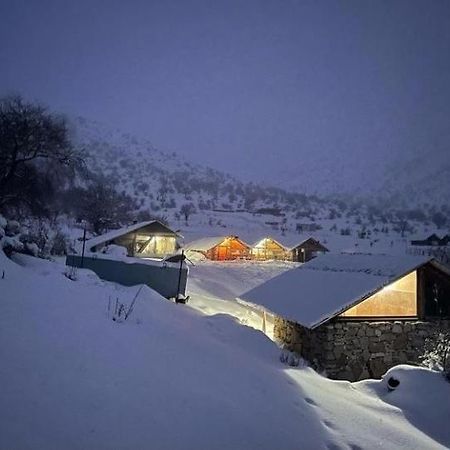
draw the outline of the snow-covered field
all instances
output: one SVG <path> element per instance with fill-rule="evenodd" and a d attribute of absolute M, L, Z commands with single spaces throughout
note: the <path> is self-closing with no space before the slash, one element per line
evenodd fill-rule
<path fill-rule="evenodd" d="M 280 350 L 262 333 L 240 324 L 229 315 L 216 314 L 208 299 L 230 305 L 234 294 L 287 268 L 282 264 L 275 266 L 230 264 L 219 274 L 213 263 L 199 263 L 193 269 L 189 287 L 194 308 L 173 304 L 146 287 L 142 289 L 129 319 L 122 323 L 113 321 L 108 310 L 109 298 L 130 304 L 139 287 L 126 288 L 101 281 L 89 271 L 79 271 L 77 281 L 72 281 L 63 275 L 65 268 L 60 264 L 23 256 L 9 260 L 0 252 L 0 303 L 0 449 L 291 449 L 399 449 L 445 448 L 450 446 L 450 428 L 445 424 L 450 414 L 450 385 L 436 372 L 401 365 L 388 373 L 402 381 L 395 392 L 387 391 L 385 379 L 354 383 L 330 381 L 306 367 L 289 368 L 279 361 Z"/>

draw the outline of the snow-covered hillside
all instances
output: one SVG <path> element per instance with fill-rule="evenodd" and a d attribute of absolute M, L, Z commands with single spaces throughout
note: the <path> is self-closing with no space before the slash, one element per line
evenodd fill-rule
<path fill-rule="evenodd" d="M 450 165 L 449 150 L 444 148 L 440 151 L 428 150 L 416 153 L 406 153 L 400 157 L 388 153 L 375 158 L 368 158 L 363 155 L 349 160 L 345 158 L 338 152 L 328 152 L 326 156 L 312 152 L 303 156 L 299 161 L 290 161 L 288 165 L 281 163 L 282 170 L 270 168 L 272 182 L 282 188 L 325 197 L 330 195 L 334 196 L 339 195 L 351 198 L 358 197 L 369 203 L 383 203 L 385 207 L 410 208 L 422 208 L 426 205 L 443 206 L 449 207 L 450 179 Z"/>
<path fill-rule="evenodd" d="M 450 190 L 450 162 L 449 151 L 443 151 L 439 153 L 424 154 L 396 164 L 388 170 L 386 170 L 382 179 L 383 184 L 378 189 L 377 195 L 400 207 L 404 207 L 411 204 L 411 203 L 422 207 L 427 204 L 442 205 L 450 206 L 449 202 Z"/>
<path fill-rule="evenodd" d="M 103 174 L 114 183 L 117 189 L 130 195 L 136 200 L 140 208 L 155 213 L 172 215 L 178 212 L 183 204 L 191 203 L 199 210 L 226 209 L 246 209 L 258 200 L 256 192 L 262 190 L 256 186 L 253 194 L 251 187 L 222 172 L 190 162 L 176 154 L 159 151 L 150 142 L 107 127 L 101 124 L 83 119 L 77 119 L 74 123 L 74 133 L 76 141 L 88 152 L 87 167 L 95 173 Z M 280 193 L 276 190 L 267 201 L 272 205 L 279 200 Z M 258 193 L 270 197 L 270 192 Z"/>
<path fill-rule="evenodd" d="M 390 370 L 386 377 L 395 376 L 401 384 L 393 393 L 388 391 L 385 379 L 354 383 L 329 381 L 306 367 L 287 367 L 280 362 L 278 348 L 260 332 L 238 324 L 231 317 L 220 314 L 204 316 L 185 305 L 172 304 L 148 288 L 143 289 L 128 320 L 122 323 L 112 320 L 108 305 L 110 299 L 130 304 L 139 287 L 127 288 L 101 281 L 89 271 L 79 271 L 77 281 L 72 281 L 63 275 L 65 268 L 61 264 L 18 255 L 11 261 L 0 252 L 0 303 L 2 307 L 0 318 L 0 448 L 10 450 L 30 448 L 61 449 L 135 449 L 140 448 L 175 449 L 275 449 L 280 448 L 323 449 L 372 449 L 377 448 L 436 449 L 450 446 L 450 431 L 444 422 L 450 413 L 450 386 L 439 373 L 403 365 Z M 255 270 L 242 267 L 240 277 L 251 277 Z M 236 276 L 229 272 L 229 277 L 219 282 L 232 285 Z M 203 277 L 214 276 L 207 264 L 203 269 Z M 213 294 L 215 289 L 204 285 L 203 294 Z"/>
<path fill-rule="evenodd" d="M 408 238 L 412 233 L 420 237 L 436 231 L 445 235 L 446 229 L 438 231 L 423 208 L 422 214 L 406 214 L 396 209 L 401 202 L 401 197 L 375 207 L 366 205 L 360 201 L 326 200 L 263 185 L 246 183 L 228 174 L 190 162 L 176 154 L 159 151 L 149 142 L 85 119 L 77 119 L 74 123 L 74 132 L 77 142 L 88 152 L 87 166 L 93 173 L 105 175 L 113 184 L 117 190 L 129 194 L 136 202 L 142 220 L 152 217 L 162 217 L 172 226 L 181 230 L 187 238 L 232 234 L 239 235 L 251 243 L 267 235 L 276 235 L 288 245 L 297 243 L 303 238 L 313 235 L 328 242 L 343 242 L 336 249 L 346 249 L 355 245 L 366 247 L 371 243 L 371 252 L 381 242 L 396 241 L 402 233 Z M 395 196 L 394 188 L 386 189 L 384 193 Z M 359 242 L 364 238 L 368 243 Z"/>

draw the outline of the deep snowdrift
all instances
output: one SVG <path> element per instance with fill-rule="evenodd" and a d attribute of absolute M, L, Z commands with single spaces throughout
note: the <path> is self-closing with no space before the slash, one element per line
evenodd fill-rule
<path fill-rule="evenodd" d="M 21 256 L 10 262 L 0 251 L 0 274 L 5 271 L 5 278 L 0 280 L 0 384 L 0 449 L 44 448 L 49 449 L 136 449 L 144 448 L 167 449 L 241 449 L 398 448 L 437 448 L 450 444 L 450 434 L 444 423 L 450 412 L 450 385 L 434 372 L 406 367 L 393 369 L 403 379 L 397 391 L 388 393 L 382 380 L 354 384 L 330 381 L 305 368 L 288 369 L 279 362 L 279 350 L 263 334 L 238 324 L 227 315 L 204 316 L 185 306 L 170 303 L 148 288 L 142 289 L 130 318 L 124 323 L 113 322 L 108 315 L 109 298 L 130 304 L 139 287 L 126 288 L 103 282 L 89 271 L 78 271 L 78 281 L 71 281 L 62 274 L 64 267 L 57 264 Z"/>

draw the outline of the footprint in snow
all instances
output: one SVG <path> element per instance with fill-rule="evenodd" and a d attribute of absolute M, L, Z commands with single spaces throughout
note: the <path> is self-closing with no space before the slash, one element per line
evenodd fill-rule
<path fill-rule="evenodd" d="M 316 402 L 312 399 L 308 397 L 306 397 L 304 398 L 305 402 L 306 402 L 311 405 L 313 406 L 317 406 Z"/>
<path fill-rule="evenodd" d="M 328 428 L 333 430 L 335 429 L 335 425 L 330 421 L 328 420 L 323 420 L 323 424 Z"/>
<path fill-rule="evenodd" d="M 327 443 L 326 446 L 328 450 L 343 450 L 343 448 L 337 444 L 332 442 L 331 443 Z"/>

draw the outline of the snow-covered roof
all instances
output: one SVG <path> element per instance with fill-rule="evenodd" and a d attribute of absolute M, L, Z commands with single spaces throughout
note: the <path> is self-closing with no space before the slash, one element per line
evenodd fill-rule
<path fill-rule="evenodd" d="M 151 221 L 146 221 L 133 224 L 129 226 L 118 229 L 112 230 L 107 233 L 95 237 L 86 241 L 86 248 L 89 252 L 95 247 L 102 244 L 113 240 L 119 237 L 147 226 L 152 224 L 159 225 L 164 228 L 169 232 L 174 234 L 174 236 L 179 236 L 177 233 L 171 230 L 163 224 L 155 219 Z"/>
<path fill-rule="evenodd" d="M 302 240 L 293 245 L 291 245 L 287 248 L 290 250 L 292 250 L 296 248 L 301 246 L 306 243 L 306 242 L 311 240 L 317 243 L 326 249 L 326 248 L 319 240 L 312 237 L 308 237 L 308 238 Z"/>
<path fill-rule="evenodd" d="M 184 246 L 185 251 L 207 251 L 216 246 L 220 244 L 226 239 L 234 236 L 216 236 L 214 237 L 208 237 L 192 241 Z"/>
<path fill-rule="evenodd" d="M 262 243 L 263 241 L 268 240 L 272 241 L 276 244 L 284 249 L 289 249 L 285 245 L 278 241 L 274 238 L 270 236 L 266 236 L 258 240 L 251 245 L 251 247 L 255 248 L 257 245 Z"/>
<path fill-rule="evenodd" d="M 239 298 L 244 301 L 259 305 L 272 312 L 287 319 L 294 321 L 308 328 L 314 328 L 351 307 L 360 300 L 377 291 L 388 284 L 428 262 L 431 258 L 405 255 L 401 257 L 388 255 L 360 254 L 344 254 L 328 253 L 314 259 L 300 267 L 287 271 L 244 293 Z"/>

